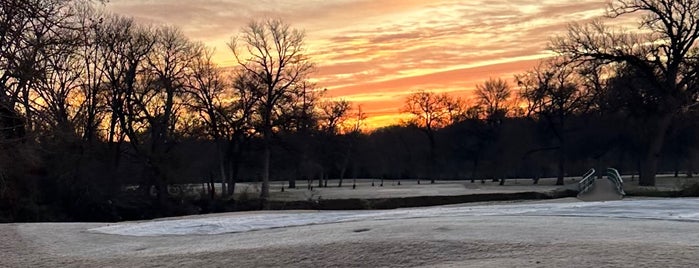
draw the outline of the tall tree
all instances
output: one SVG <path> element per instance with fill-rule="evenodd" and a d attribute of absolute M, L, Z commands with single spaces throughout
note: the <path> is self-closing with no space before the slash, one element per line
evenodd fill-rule
<path fill-rule="evenodd" d="M 269 189 L 270 167 L 274 112 L 282 100 L 291 92 L 299 89 L 302 83 L 313 69 L 313 65 L 305 54 L 304 37 L 304 32 L 290 27 L 290 25 L 278 19 L 265 19 L 251 22 L 228 44 L 241 68 L 248 72 L 257 80 L 263 88 L 263 93 L 259 103 L 258 111 L 262 120 L 261 129 L 264 142 L 264 146 L 261 199 L 264 208 L 268 208 Z"/>
<path fill-rule="evenodd" d="M 424 132 L 428 139 L 430 151 L 428 162 L 428 172 L 431 178 L 431 183 L 435 182 L 434 176 L 435 154 L 435 149 L 436 145 L 435 134 L 436 130 L 447 125 L 452 123 L 457 118 L 455 111 L 464 109 L 457 108 L 458 102 L 445 93 L 439 94 L 433 92 L 423 91 L 418 91 L 408 96 L 402 111 L 413 115 L 408 124 L 415 125 Z"/>
<path fill-rule="evenodd" d="M 516 75 L 515 79 L 521 90 L 520 94 L 527 103 L 529 114 L 536 119 L 544 121 L 548 128 L 553 134 L 557 141 L 558 159 L 558 175 L 556 185 L 564 185 L 566 157 L 567 153 L 569 127 L 568 122 L 572 116 L 583 112 L 590 106 L 593 91 L 583 85 L 573 66 L 556 60 L 544 62 L 536 68 L 521 75 Z"/>
<path fill-rule="evenodd" d="M 512 108 L 512 91 L 508 82 L 500 78 L 490 78 L 482 84 L 476 85 L 475 95 L 478 107 L 474 112 L 480 112 L 483 114 L 478 117 L 486 119 L 484 124 L 476 124 L 475 127 L 480 128 L 480 136 L 487 135 L 487 139 L 491 141 L 496 141 L 490 145 L 494 145 L 492 154 L 494 155 L 493 160 L 494 165 L 499 165 L 503 164 L 505 154 L 504 152 L 505 148 L 499 142 L 502 138 L 502 125 L 506 117 Z M 495 169 L 493 174 L 494 178 L 500 180 L 500 185 L 504 185 L 505 180 L 503 171 Z M 477 146 L 482 146 L 486 144 L 481 140 Z M 476 158 L 474 159 L 474 171 L 477 166 Z"/>
<path fill-rule="evenodd" d="M 197 114 L 202 123 L 205 135 L 212 139 L 217 148 L 217 155 L 219 166 L 221 183 L 225 186 L 227 179 L 225 148 L 225 130 L 223 117 L 224 101 L 227 87 L 221 75 L 220 68 L 210 60 L 214 51 L 205 49 L 199 56 L 194 59 L 191 65 L 191 75 L 186 76 L 186 91 L 191 98 L 191 102 L 186 103 L 189 108 L 187 112 Z M 224 187 L 222 194 L 226 194 L 227 189 Z"/>
<path fill-rule="evenodd" d="M 128 121 L 133 117 L 129 117 L 130 112 L 127 105 L 137 86 L 138 74 L 144 71 L 147 56 L 151 53 L 155 42 L 150 29 L 137 25 L 132 18 L 113 16 L 106 19 L 106 26 L 100 29 L 99 42 L 104 59 L 100 68 L 104 75 L 106 89 L 103 94 L 107 104 L 107 110 L 109 117 L 107 141 L 113 152 L 113 163 L 115 168 L 120 164 L 121 146 L 126 137 L 127 132 L 136 133 L 128 128 L 135 125 Z"/>
<path fill-rule="evenodd" d="M 319 173 L 320 177 L 324 177 L 327 173 L 322 164 L 328 160 L 322 153 L 326 149 L 323 145 L 324 138 L 326 137 L 323 132 L 319 131 L 322 109 L 318 109 L 318 105 L 321 101 L 321 98 L 325 91 L 320 91 L 316 89 L 314 84 L 304 81 L 299 85 L 298 89 L 291 92 L 287 97 L 280 99 L 276 122 L 280 131 L 292 138 L 291 147 L 299 156 L 296 167 L 296 172 L 303 174 L 308 178 L 312 178 L 315 174 Z M 289 180 L 289 188 L 296 188 L 296 179 L 292 176 Z M 323 187 L 323 179 L 318 179 L 318 187 Z"/>
<path fill-rule="evenodd" d="M 139 155 L 150 172 L 149 177 L 152 184 L 156 187 L 158 199 L 162 202 L 168 194 L 167 189 L 167 184 L 171 175 L 166 168 L 172 161 L 170 151 L 175 143 L 177 137 L 175 133 L 179 119 L 179 114 L 183 108 L 187 79 L 190 75 L 194 63 L 199 56 L 202 48 L 201 44 L 192 42 L 177 29 L 170 27 L 164 27 L 146 32 L 153 41 L 152 51 L 144 56 L 144 65 L 135 88 L 126 93 L 126 102 L 127 120 L 122 123 L 130 144 Z"/>
<path fill-rule="evenodd" d="M 345 171 L 351 148 L 349 141 L 340 132 L 342 126 L 347 119 L 348 114 L 351 108 L 351 102 L 342 99 L 340 100 L 329 100 L 320 104 L 320 136 L 322 141 L 320 145 L 320 154 L 323 159 L 323 166 L 325 170 L 330 170 L 333 166 L 340 169 L 340 174 L 338 187 L 341 187 Z M 325 186 L 327 186 L 329 176 L 326 175 Z"/>
<path fill-rule="evenodd" d="M 243 157 L 244 149 L 254 132 L 255 127 L 259 124 L 260 119 L 256 116 L 258 109 L 258 104 L 262 96 L 261 88 L 259 81 L 255 79 L 253 75 L 244 70 L 240 70 L 234 74 L 232 81 L 232 91 L 233 101 L 224 104 L 221 113 L 221 117 L 223 120 L 223 132 L 228 142 L 227 156 L 229 171 L 229 193 L 233 195 L 234 191 L 235 181 L 238 177 L 239 169 Z"/>
<path fill-rule="evenodd" d="M 599 21 L 583 25 L 577 24 L 571 25 L 567 34 L 553 41 L 550 48 L 576 62 L 596 61 L 612 65 L 628 66 L 646 78 L 647 82 L 641 87 L 630 88 L 633 94 L 641 96 L 654 103 L 655 111 L 646 118 L 648 124 L 647 128 L 654 130 L 649 135 L 639 185 L 654 185 L 658 165 L 664 141 L 673 117 L 696 105 L 698 64 L 696 42 L 699 37 L 699 2 L 690 0 L 616 0 L 610 3 L 607 14 L 612 19 L 640 14 L 640 31 L 636 33 L 613 30 Z"/>
<path fill-rule="evenodd" d="M 351 166 L 354 179 L 357 175 L 357 159 L 357 144 L 362 136 L 362 128 L 367 117 L 363 110 L 361 105 L 357 105 L 356 112 L 352 114 L 352 118 L 348 119 L 343 129 L 346 149 L 343 159 L 339 166 L 340 172 L 340 180 L 338 183 L 338 187 L 342 187 L 342 180 L 345 177 L 347 169 Z M 356 180 L 352 185 L 356 188 Z"/>

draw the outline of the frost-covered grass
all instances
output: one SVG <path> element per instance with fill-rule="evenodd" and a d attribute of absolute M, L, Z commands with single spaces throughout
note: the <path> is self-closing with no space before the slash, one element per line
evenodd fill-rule
<path fill-rule="evenodd" d="M 193 235 L 201 235 L 244 232 L 267 229 L 298 226 L 372 220 L 393 220 L 423 218 L 440 218 L 474 216 L 555 216 L 645 219 L 699 222 L 699 198 L 679 198 L 677 199 L 654 199 L 593 202 L 540 203 L 476 206 L 447 206 L 391 210 L 296 212 L 271 212 L 255 214 L 231 214 L 191 219 L 166 220 L 137 223 L 125 223 L 90 229 L 91 232 L 110 234 L 134 236 Z"/>

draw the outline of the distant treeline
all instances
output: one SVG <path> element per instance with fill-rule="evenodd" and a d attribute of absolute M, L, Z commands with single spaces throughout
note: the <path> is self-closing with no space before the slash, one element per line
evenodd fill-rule
<path fill-rule="evenodd" d="M 438 179 L 482 180 L 495 178 L 504 184 L 510 178 L 537 178 L 575 176 L 591 168 L 617 167 L 622 173 L 639 174 L 639 185 L 654 185 L 657 171 L 682 171 L 691 177 L 696 165 L 699 74 L 696 40 L 699 36 L 699 4 L 689 1 L 614 1 L 607 10 L 610 18 L 643 12 L 641 32 L 627 32 L 607 27 L 601 21 L 570 26 L 568 34 L 552 39 L 549 49 L 557 54 L 533 69 L 514 76 L 513 83 L 500 79 L 488 79 L 476 87 L 473 98 L 463 99 L 425 89 L 409 95 L 400 111 L 413 116 L 403 124 L 369 131 L 363 126 L 366 116 L 360 107 L 344 100 L 324 98 L 325 92 L 309 81 L 316 67 L 305 51 L 304 33 L 277 19 L 254 20 L 240 30 L 232 29 L 234 36 L 228 44 L 238 65 L 227 70 L 211 62 L 212 50 L 186 37 L 176 27 L 139 24 L 130 18 L 100 11 L 99 4 L 77 0 L 9 0 L 0 2 L 0 221 L 27 220 L 116 220 L 193 213 L 188 207 L 203 200 L 179 200 L 168 193 L 168 184 L 224 182 L 222 201 L 231 202 L 237 181 L 262 181 L 260 208 L 268 208 L 269 180 L 289 181 L 285 187 L 294 188 L 296 180 L 313 180 L 320 187 L 343 186 L 326 184 L 329 179 L 374 178 L 399 179 L 425 183 Z M 127 191 L 125 186 L 138 186 L 136 191 Z"/>

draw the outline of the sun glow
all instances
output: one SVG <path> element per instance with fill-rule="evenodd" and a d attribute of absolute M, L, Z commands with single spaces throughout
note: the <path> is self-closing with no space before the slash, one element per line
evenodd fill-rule
<path fill-rule="evenodd" d="M 215 49 L 214 60 L 222 66 L 236 66 L 234 56 L 226 44 L 250 18 L 279 17 L 306 32 L 307 53 L 316 64 L 316 71 L 312 78 L 319 88 L 327 88 L 328 97 L 345 99 L 364 107 L 370 127 L 378 127 L 399 122 L 404 116 L 398 112 L 406 95 L 415 90 L 431 90 L 439 92 L 450 92 L 466 97 L 476 84 L 494 76 L 512 81 L 512 74 L 522 72 L 535 65 L 536 61 L 552 55 L 544 49 L 552 36 L 565 32 L 568 24 L 577 21 L 587 21 L 604 14 L 605 0 L 526 1 L 459 1 L 447 0 L 425 1 L 411 0 L 339 1 L 287 0 L 257 3 L 241 0 L 206 0 L 194 2 L 179 0 L 155 0 L 146 2 L 131 0 L 113 0 L 106 5 L 115 12 L 133 16 L 142 21 L 180 26 L 187 35 Z"/>

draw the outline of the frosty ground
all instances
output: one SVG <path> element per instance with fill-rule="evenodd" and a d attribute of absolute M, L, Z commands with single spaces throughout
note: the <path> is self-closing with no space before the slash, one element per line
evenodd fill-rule
<path fill-rule="evenodd" d="M 560 185 L 555 185 L 556 178 L 542 178 L 536 185 L 530 178 L 507 179 L 505 185 L 499 185 L 499 182 L 490 180 L 475 180 L 472 184 L 471 180 L 447 181 L 438 181 L 431 185 L 429 180 L 421 180 L 421 184 L 417 184 L 417 180 L 385 180 L 382 187 L 380 179 L 345 179 L 342 187 L 337 187 L 339 180 L 330 180 L 327 187 L 317 187 L 317 181 L 310 182 L 314 190 L 308 191 L 308 181 L 298 180 L 296 189 L 288 189 L 288 182 L 280 181 L 272 182 L 270 187 L 271 199 L 277 201 L 291 201 L 329 199 L 343 199 L 358 198 L 362 199 L 410 197 L 421 196 L 451 196 L 481 194 L 507 194 L 527 192 L 549 192 L 561 189 Z M 629 193 L 660 190 L 665 191 L 679 191 L 683 186 L 694 183 L 699 183 L 699 177 L 692 178 L 680 177 L 675 177 L 670 174 L 657 175 L 656 187 L 638 187 L 636 178 L 627 175 L 622 177 L 626 183 L 623 188 Z M 260 183 L 238 183 L 236 187 L 236 198 L 242 197 L 249 198 L 259 196 Z M 577 184 L 580 180 L 579 176 L 565 178 L 565 187 L 577 189 Z M 218 184 L 216 193 L 221 193 L 220 184 Z M 352 188 L 353 182 L 356 182 L 356 189 Z M 202 190 L 198 188 L 193 190 L 197 192 Z M 202 185 L 195 185 L 196 188 Z"/>
<path fill-rule="evenodd" d="M 568 198 L 548 201 L 502 202 L 376 211 L 293 211 L 234 213 L 166 219 L 151 221 L 106 224 L 94 223 L 45 223 L 0 225 L 0 265 L 11 267 L 63 267 L 68 266 L 159 267 L 262 267 L 269 266 L 302 267 L 354 266 L 367 267 L 385 266 L 474 267 L 696 267 L 699 263 L 699 198 L 668 199 L 628 198 L 621 201 L 599 202 L 580 202 L 576 199 Z"/>

